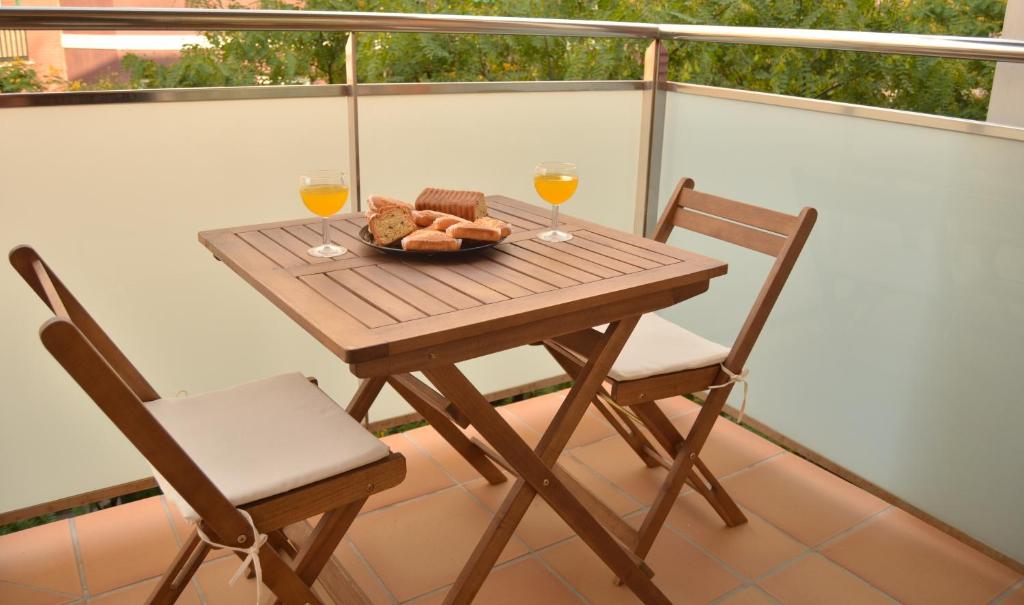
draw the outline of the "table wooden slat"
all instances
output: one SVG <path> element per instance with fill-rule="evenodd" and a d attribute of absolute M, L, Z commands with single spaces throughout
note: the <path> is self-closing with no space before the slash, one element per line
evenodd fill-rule
<path fill-rule="evenodd" d="M 199 239 L 221 259 L 353 367 L 353 372 L 366 376 L 399 364 L 414 369 L 421 359 L 456 362 L 464 347 L 466 359 L 524 343 L 540 329 L 555 331 L 581 326 L 599 315 L 605 321 L 653 310 L 693 295 L 726 269 L 724 263 L 567 215 L 561 224 L 576 237 L 568 242 L 550 243 L 537 240 L 536 235 L 549 227 L 549 208 L 497 196 L 487 198 L 491 215 L 511 222 L 515 230 L 501 245 L 478 254 L 409 258 L 383 253 L 358 240 L 366 218 L 352 214 L 330 220 L 332 238 L 351 251 L 334 259 L 309 258 L 305 248 L 320 243 L 319 220 L 312 218 L 202 232 Z"/>

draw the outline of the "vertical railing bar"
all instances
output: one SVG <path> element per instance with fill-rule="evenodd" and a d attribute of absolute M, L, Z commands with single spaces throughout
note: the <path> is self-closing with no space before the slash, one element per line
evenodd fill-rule
<path fill-rule="evenodd" d="M 660 182 L 665 119 L 665 105 L 668 64 L 668 54 L 663 41 L 655 39 L 646 49 L 644 61 L 644 84 L 637 177 L 637 186 L 635 202 L 634 233 L 645 236 L 652 233 L 657 216 L 657 207 L 659 199 Z"/>
<path fill-rule="evenodd" d="M 356 32 L 350 32 L 345 51 L 346 82 L 348 86 L 347 106 L 348 128 L 349 176 L 350 193 L 354 200 L 354 207 L 357 212 L 362 212 L 359 130 L 358 105 L 357 50 Z"/>

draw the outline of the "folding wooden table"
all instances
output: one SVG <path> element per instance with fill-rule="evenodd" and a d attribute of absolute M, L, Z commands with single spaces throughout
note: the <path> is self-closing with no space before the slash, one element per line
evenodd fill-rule
<path fill-rule="evenodd" d="M 493 483 L 504 479 L 491 460 L 513 472 L 516 482 L 446 598 L 446 604 L 471 602 L 536 495 L 540 495 L 644 603 L 670 603 L 650 579 L 653 572 L 621 543 L 631 529 L 557 466 L 557 460 L 642 313 L 670 306 L 708 290 L 710 279 L 727 272 L 722 262 L 572 217 L 564 217 L 563 225 L 575 238 L 554 245 L 535 239 L 548 225 L 547 209 L 499 196 L 488 197 L 490 215 L 510 222 L 515 230 L 504 243 L 488 251 L 454 258 L 411 260 L 378 252 L 357 238 L 365 218 L 349 214 L 332 221 L 333 238 L 351 251 L 338 259 L 316 259 L 304 252 L 320 238 L 315 218 L 202 232 L 198 238 L 214 254 L 339 357 L 362 382 L 349 410 L 360 418 L 385 382 L 390 382 L 449 442 Z M 528 447 L 454 363 L 609 323 L 535 450 Z M 471 441 L 455 426 L 471 424 L 487 442 Z M 440 393 L 411 375 L 412 371 L 421 371 Z"/>

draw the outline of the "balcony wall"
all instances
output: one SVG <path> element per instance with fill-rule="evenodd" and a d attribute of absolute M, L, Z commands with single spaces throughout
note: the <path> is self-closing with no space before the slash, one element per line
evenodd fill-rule
<path fill-rule="evenodd" d="M 196 243 L 198 230 L 300 217 L 306 213 L 295 192 L 298 174 L 309 168 L 348 165 L 346 100 L 342 98 L 292 99 L 128 104 L 0 109 L 0 132 L 5 143 L 0 150 L 0 247 L 33 243 L 161 393 L 197 392 L 281 372 L 299 370 L 319 378 L 323 387 L 339 401 L 347 401 L 356 385 L 343 364 Z M 537 160 L 574 158 L 584 167 L 581 188 L 566 210 L 628 229 L 632 224 L 641 93 L 632 91 L 364 97 L 360 106 L 364 192 L 412 197 L 425 185 L 468 187 L 533 200 L 531 170 Z M 149 476 L 147 465 L 41 347 L 36 329 L 49 313 L 11 269 L 0 270 L 1 384 L 6 385 L 0 429 L 0 512 Z M 483 391 L 493 391 L 561 373 L 540 350 L 522 349 L 462 365 Z M 409 410 L 388 391 L 370 414 L 373 420 L 400 415 Z"/>
<path fill-rule="evenodd" d="M 669 95 L 662 191 L 666 196 L 680 176 L 693 176 L 699 189 L 795 213 L 804 205 L 818 207 L 821 216 L 802 257 L 750 360 L 750 415 L 955 527 L 1020 560 L 1024 560 L 1024 485 L 1022 477 L 1024 409 L 1017 380 L 1024 329 L 1024 144 L 1021 130 L 1000 131 L 1018 140 L 854 117 L 851 107 L 819 104 L 839 114 L 678 93 Z M 714 283 L 709 293 L 668 312 L 668 316 L 726 344 L 732 342 L 771 260 L 697 236 L 676 236 L 670 241 L 731 262 L 728 276 Z M 968 126 L 955 121 L 934 119 L 936 125 Z M 887 117 L 910 120 L 914 116 L 893 112 Z"/>

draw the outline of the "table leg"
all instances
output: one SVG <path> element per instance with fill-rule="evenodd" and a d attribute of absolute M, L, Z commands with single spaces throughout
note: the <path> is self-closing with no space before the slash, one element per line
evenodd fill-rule
<path fill-rule="evenodd" d="M 648 568 L 610 535 L 558 478 L 552 469 L 639 318 L 636 316 L 613 323 L 599 341 L 594 354 L 586 365 L 533 452 L 519 436 L 453 364 L 423 371 L 428 379 L 451 401 L 460 407 L 477 429 L 522 477 L 515 483 L 445 600 L 445 605 L 468 604 L 472 601 L 536 495 L 540 494 L 580 537 L 643 602 L 669 605 L 670 601 L 650 580 Z"/>

